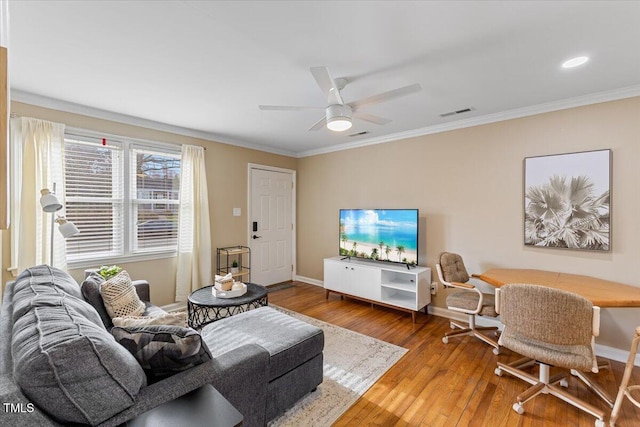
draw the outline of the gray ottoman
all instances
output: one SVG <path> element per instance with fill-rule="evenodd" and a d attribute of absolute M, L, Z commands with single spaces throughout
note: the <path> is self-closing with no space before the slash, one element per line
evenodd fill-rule
<path fill-rule="evenodd" d="M 270 307 L 262 307 L 214 322 L 204 327 L 201 333 L 214 358 L 245 344 L 251 343 L 260 345 L 268 351 L 270 356 L 268 371 L 267 401 L 265 420 L 269 421 L 282 413 L 305 395 L 322 383 L 323 375 L 323 359 L 324 335 L 322 330 Z"/>

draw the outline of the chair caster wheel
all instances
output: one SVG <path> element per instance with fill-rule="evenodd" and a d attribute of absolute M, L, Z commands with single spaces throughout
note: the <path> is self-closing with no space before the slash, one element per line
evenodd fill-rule
<path fill-rule="evenodd" d="M 442 342 L 445 344 L 449 343 L 448 342 L 448 336 L 447 338 L 446 336 L 442 338 Z"/>
<path fill-rule="evenodd" d="M 502 374 L 502 370 L 500 368 L 496 368 L 494 371 L 495 375 L 500 376 L 501 378 Z"/>
<path fill-rule="evenodd" d="M 600 419 L 596 419 L 595 423 L 595 427 L 605 427 L 605 423 L 604 421 Z"/>
<path fill-rule="evenodd" d="M 560 384 L 561 387 L 567 388 L 568 386 L 568 381 L 566 379 L 562 379 L 559 384 Z"/>
<path fill-rule="evenodd" d="M 494 348 L 492 351 L 494 355 L 499 355 L 500 353 L 500 349 L 498 348 Z"/>
<path fill-rule="evenodd" d="M 518 402 L 519 403 L 516 403 L 512 406 L 513 410 L 519 414 L 520 415 L 524 414 L 524 408 L 522 404 Z"/>
<path fill-rule="evenodd" d="M 453 323 L 449 323 L 451 324 L 449 325 L 450 329 L 454 330 L 456 327 Z"/>

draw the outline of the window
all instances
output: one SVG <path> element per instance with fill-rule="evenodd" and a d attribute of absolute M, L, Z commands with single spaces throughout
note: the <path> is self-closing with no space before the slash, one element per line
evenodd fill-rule
<path fill-rule="evenodd" d="M 177 237 L 180 161 L 180 157 L 156 151 L 134 148 L 131 155 L 132 165 L 131 171 L 135 173 L 131 178 L 132 212 L 134 220 L 132 222 L 135 228 L 133 246 L 135 252 L 158 249 L 177 248 Z"/>
<path fill-rule="evenodd" d="M 66 217 L 75 223 L 82 233 L 66 240 L 68 263 L 79 263 L 83 261 L 97 261 L 105 263 L 114 258 L 151 255 L 176 251 L 177 243 L 177 222 L 179 197 L 180 155 L 178 148 L 150 143 L 143 144 L 128 140 L 114 141 L 110 139 L 105 146 L 96 138 L 73 135 L 65 135 L 65 150 Z"/>

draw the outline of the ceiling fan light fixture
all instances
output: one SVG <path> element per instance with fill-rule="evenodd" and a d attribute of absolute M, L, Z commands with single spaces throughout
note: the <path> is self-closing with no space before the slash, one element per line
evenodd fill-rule
<path fill-rule="evenodd" d="M 336 118 L 329 122 L 327 122 L 327 128 L 333 131 L 341 132 L 349 129 L 352 127 L 352 123 L 350 119 L 346 118 Z"/>
<path fill-rule="evenodd" d="M 589 59 L 589 57 L 585 56 L 580 56 L 568 60 L 566 61 L 562 64 L 562 68 L 572 68 L 577 67 L 586 63 Z"/>
<path fill-rule="evenodd" d="M 352 125 L 351 115 L 352 111 L 351 107 L 348 105 L 334 104 L 336 105 L 330 105 L 326 110 L 326 114 L 327 128 L 332 131 L 341 132 L 350 129 Z"/>

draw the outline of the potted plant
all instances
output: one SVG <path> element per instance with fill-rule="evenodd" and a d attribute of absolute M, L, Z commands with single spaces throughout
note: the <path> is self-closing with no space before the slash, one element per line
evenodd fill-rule
<path fill-rule="evenodd" d="M 235 274 L 239 272 L 238 264 L 237 260 L 233 260 L 231 269 L 231 273 Z"/>
<path fill-rule="evenodd" d="M 111 265 L 113 266 L 102 266 L 98 269 L 97 273 L 101 276 L 106 280 L 107 280 L 115 276 L 122 271 L 122 268 L 116 265 Z"/>

